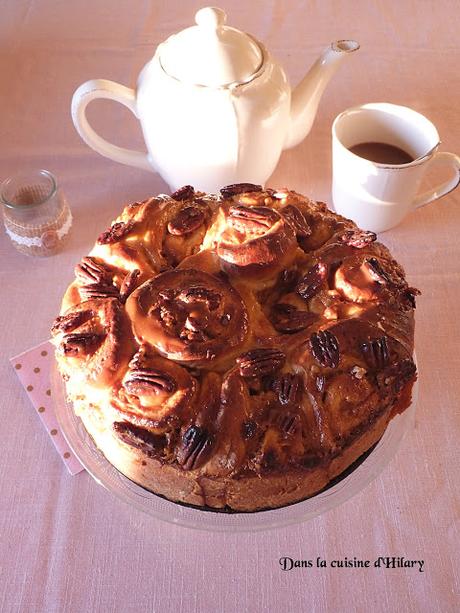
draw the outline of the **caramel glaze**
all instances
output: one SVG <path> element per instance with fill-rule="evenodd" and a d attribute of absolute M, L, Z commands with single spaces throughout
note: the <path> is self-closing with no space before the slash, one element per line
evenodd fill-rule
<path fill-rule="evenodd" d="M 82 380 L 90 411 L 95 411 L 120 443 L 173 468 L 193 474 L 197 484 L 222 478 L 242 479 L 248 476 L 282 475 L 287 471 L 307 471 L 332 461 L 377 423 L 408 406 L 416 371 L 412 360 L 416 290 L 408 286 L 402 268 L 372 233 L 359 230 L 353 222 L 330 212 L 327 206 L 288 190 L 265 190 L 253 185 L 253 191 L 239 193 L 235 185 L 221 197 L 198 193 L 188 186 L 170 197 L 162 196 L 129 205 L 76 268 L 76 278 L 64 296 L 62 310 L 53 327 L 58 362 L 73 397 L 72 380 Z M 104 388 L 106 396 L 95 396 L 94 388 Z"/>

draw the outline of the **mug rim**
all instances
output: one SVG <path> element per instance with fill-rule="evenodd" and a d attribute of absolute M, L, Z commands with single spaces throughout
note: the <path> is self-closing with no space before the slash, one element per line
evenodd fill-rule
<path fill-rule="evenodd" d="M 410 107 L 387 102 L 372 102 L 354 106 L 344 110 L 336 116 L 332 124 L 332 135 L 334 140 L 349 154 L 356 158 L 382 169 L 391 170 L 400 170 L 417 166 L 425 162 L 434 155 L 441 143 L 440 137 L 436 127 L 426 116 Z M 348 114 L 354 111 L 373 110 L 377 112 L 381 112 L 383 106 L 403 109 L 417 115 L 431 126 L 436 136 L 437 140 L 436 144 L 424 154 L 418 157 L 410 162 L 402 164 L 391 164 L 371 161 L 354 153 L 347 147 L 343 143 L 337 134 L 337 126 L 342 119 Z"/>

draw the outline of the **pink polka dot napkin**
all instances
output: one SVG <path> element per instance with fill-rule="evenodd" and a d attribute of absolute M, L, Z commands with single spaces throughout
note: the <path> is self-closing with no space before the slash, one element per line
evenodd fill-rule
<path fill-rule="evenodd" d="M 61 431 L 55 415 L 50 380 L 51 365 L 54 353 L 54 345 L 47 341 L 10 359 L 12 365 L 33 406 L 37 412 L 42 423 L 49 435 L 56 449 L 71 475 L 75 475 L 85 469 L 69 447 Z"/>

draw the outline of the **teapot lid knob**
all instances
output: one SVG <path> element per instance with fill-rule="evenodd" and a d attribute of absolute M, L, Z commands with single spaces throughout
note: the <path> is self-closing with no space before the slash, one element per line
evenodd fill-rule
<path fill-rule="evenodd" d="M 216 7 L 206 7 L 197 11 L 195 15 L 195 21 L 197 25 L 203 27 L 211 29 L 217 29 L 221 27 L 226 23 L 227 19 L 227 15 L 224 10 Z"/>

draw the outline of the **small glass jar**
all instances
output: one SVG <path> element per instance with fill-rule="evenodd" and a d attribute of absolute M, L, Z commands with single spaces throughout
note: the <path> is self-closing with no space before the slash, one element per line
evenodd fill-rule
<path fill-rule="evenodd" d="M 15 175 L 5 180 L 1 186 L 0 196 L 3 206 L 3 215 L 6 232 L 12 241 L 17 250 L 28 255 L 43 256 L 53 255 L 61 250 L 68 237 L 72 222 L 72 216 L 64 195 L 58 186 L 55 177 L 49 172 L 45 170 L 33 170 Z"/>

